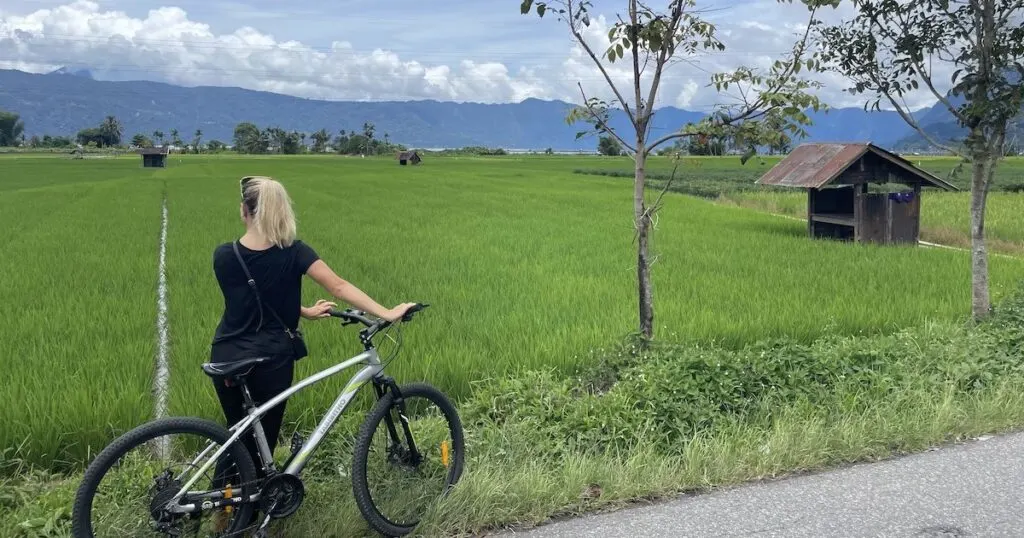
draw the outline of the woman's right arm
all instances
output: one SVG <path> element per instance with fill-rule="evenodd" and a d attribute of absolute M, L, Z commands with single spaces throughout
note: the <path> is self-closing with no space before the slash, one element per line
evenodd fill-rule
<path fill-rule="evenodd" d="M 358 309 L 389 321 L 394 321 L 401 317 L 413 303 L 404 303 L 391 309 L 383 307 L 354 285 L 337 275 L 321 258 L 308 267 L 306 274 L 319 284 L 322 288 L 333 296 L 349 304 Z"/>

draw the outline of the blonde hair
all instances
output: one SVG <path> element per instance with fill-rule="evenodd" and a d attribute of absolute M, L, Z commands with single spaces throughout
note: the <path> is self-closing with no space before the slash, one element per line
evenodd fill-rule
<path fill-rule="evenodd" d="M 296 224 L 291 200 L 283 185 L 279 182 L 269 177 L 259 176 L 248 176 L 241 179 L 242 193 L 242 198 L 249 213 L 252 217 L 254 229 L 269 242 L 281 248 L 288 247 L 296 240 Z"/>

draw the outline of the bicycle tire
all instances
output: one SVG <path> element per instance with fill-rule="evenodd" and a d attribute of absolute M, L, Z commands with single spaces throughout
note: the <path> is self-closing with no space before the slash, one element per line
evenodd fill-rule
<path fill-rule="evenodd" d="M 361 426 L 355 444 L 353 462 L 353 492 L 358 507 L 365 519 L 373 529 L 387 536 L 403 536 L 411 532 L 419 524 L 418 520 L 410 525 L 397 525 L 387 520 L 372 501 L 366 474 L 367 459 L 372 438 L 377 426 L 394 405 L 394 393 L 388 392 L 376 402 Z M 457 411 L 451 402 L 441 391 L 426 383 L 411 383 L 398 387 L 404 398 L 423 397 L 431 401 L 439 407 L 446 418 L 452 439 L 453 463 L 449 472 L 442 497 L 446 495 L 461 477 L 464 465 L 464 438 L 462 424 Z"/>
<path fill-rule="evenodd" d="M 152 421 L 139 426 L 121 435 L 102 450 L 87 468 L 76 494 L 73 506 L 72 519 L 72 538 L 94 538 L 91 522 L 92 501 L 101 480 L 111 466 L 130 450 L 150 440 L 163 435 L 181 433 L 201 435 L 222 445 L 230 438 L 231 434 L 226 428 L 209 420 L 193 417 L 170 417 Z M 256 471 L 253 461 L 243 443 L 236 441 L 229 449 L 242 483 L 247 485 L 243 486 L 242 496 L 250 496 L 258 485 L 253 483 L 256 478 Z M 238 533 L 249 525 L 254 507 L 252 503 L 244 503 L 235 507 L 236 515 L 232 524 L 226 531 L 228 535 Z"/>

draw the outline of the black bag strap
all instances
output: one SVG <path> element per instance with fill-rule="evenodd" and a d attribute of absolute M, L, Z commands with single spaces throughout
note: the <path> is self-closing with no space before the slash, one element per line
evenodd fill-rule
<path fill-rule="evenodd" d="M 257 286 L 248 268 L 240 254 L 237 239 L 232 245 L 234 253 L 242 268 L 246 275 L 248 284 L 255 294 L 260 311 L 260 320 L 257 330 L 258 332 L 262 326 L 263 318 L 263 303 Z M 294 338 L 293 332 L 288 327 L 272 307 L 267 304 L 267 308 L 283 328 L 290 338 Z"/>

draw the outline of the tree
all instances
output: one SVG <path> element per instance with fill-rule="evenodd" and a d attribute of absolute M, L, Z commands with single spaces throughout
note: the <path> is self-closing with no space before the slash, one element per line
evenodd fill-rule
<path fill-rule="evenodd" d="M 200 153 L 202 134 L 202 130 L 198 129 L 194 132 L 193 146 L 195 153 Z"/>
<path fill-rule="evenodd" d="M 172 145 L 179 148 L 183 146 L 183 142 L 179 136 L 179 133 L 177 129 L 171 129 L 170 133 L 172 140 Z"/>
<path fill-rule="evenodd" d="M 700 156 L 720 156 L 725 154 L 726 150 L 726 143 L 721 136 L 701 136 L 689 138 L 686 148 L 689 155 Z"/>
<path fill-rule="evenodd" d="M 0 111 L 0 146 L 15 146 L 22 137 L 24 132 L 24 124 L 20 119 L 20 115 L 16 113 L 10 112 Z"/>
<path fill-rule="evenodd" d="M 1024 95 L 1024 24 L 1024 3 L 1020 0 L 918 0 L 912 3 L 893 0 L 853 0 L 858 15 L 845 23 L 831 26 L 819 25 L 818 38 L 823 54 L 821 60 L 852 80 L 851 94 L 874 94 L 865 108 L 879 109 L 883 100 L 893 107 L 907 123 L 932 144 L 960 156 L 963 164 L 970 163 L 972 176 L 970 209 L 971 231 L 972 314 L 976 321 L 986 317 L 991 310 L 984 225 L 987 196 L 995 169 L 1003 154 L 1008 125 L 1020 113 Z M 903 99 L 905 94 L 922 87 L 927 89 L 967 133 L 961 145 L 941 144 L 914 119 Z M 936 64 L 952 69 L 949 93 L 939 92 L 941 78 L 937 78 Z"/>
<path fill-rule="evenodd" d="M 598 144 L 598 150 L 601 155 L 612 156 L 619 156 L 622 152 L 622 148 L 619 142 L 613 136 L 600 136 Z"/>
<path fill-rule="evenodd" d="M 330 139 L 330 135 L 326 129 L 320 129 L 312 134 L 313 144 L 313 153 L 320 153 L 325 152 L 326 146 Z"/>
<path fill-rule="evenodd" d="M 284 132 L 282 129 L 279 141 L 281 153 L 286 154 L 293 155 L 301 153 L 303 146 L 301 143 L 301 135 L 298 131 Z"/>
<path fill-rule="evenodd" d="M 120 145 L 123 134 L 123 126 L 117 118 L 109 114 L 100 125 L 99 130 L 103 138 L 103 142 L 108 146 Z"/>
<path fill-rule="evenodd" d="M 375 127 L 372 122 L 364 122 L 363 129 L 363 135 L 365 138 L 364 154 L 369 152 L 369 147 L 374 139 L 374 135 Z"/>
<path fill-rule="evenodd" d="M 152 147 L 152 143 L 145 135 L 141 133 L 136 133 L 133 137 L 131 142 L 134 146 L 142 148 Z"/>
<path fill-rule="evenodd" d="M 158 130 L 157 130 L 153 132 L 153 136 L 156 141 L 162 146 L 164 145 L 164 139 L 165 135 L 162 131 Z"/>
<path fill-rule="evenodd" d="M 647 137 L 663 76 L 668 68 L 680 61 L 692 61 L 692 57 L 705 50 L 722 51 L 726 46 L 717 39 L 715 27 L 700 18 L 692 0 L 669 0 L 663 11 L 657 11 L 637 0 L 626 0 L 626 17 L 619 16 L 608 32 L 610 47 L 605 51 L 595 51 L 582 35 L 583 27 L 590 25 L 590 2 L 586 0 L 553 0 L 549 2 L 521 1 L 520 12 L 525 15 L 535 11 L 540 18 L 551 12 L 564 24 L 575 41 L 593 62 L 614 97 L 611 103 L 587 95 L 582 85 L 578 83 L 584 105 L 573 108 L 566 120 L 570 122 L 585 121 L 595 132 L 612 135 L 634 159 L 633 218 L 637 244 L 637 275 L 640 333 L 645 341 L 653 338 L 654 316 L 649 250 L 651 224 L 665 190 L 649 205 L 646 199 L 646 159 L 661 144 L 683 137 L 729 133 L 749 149 L 742 159 L 745 163 L 757 145 L 773 141 L 780 133 L 764 127 L 762 119 L 776 117 L 782 119 L 790 132 L 803 133 L 802 126 L 810 123 L 805 109 L 822 107 L 820 101 L 805 90 L 821 85 L 796 77 L 802 67 L 815 68 L 818 62 L 812 57 L 805 59 L 809 29 L 795 45 L 791 57 L 776 62 L 766 73 L 744 66 L 734 72 L 713 75 L 712 82 L 720 91 L 738 87 L 740 104 L 721 108 L 700 123 L 681 126 L 680 130 L 652 141 Z M 609 74 L 605 64 L 626 58 L 631 66 L 630 94 L 625 93 Z M 620 107 L 628 120 L 631 132 L 620 134 L 609 126 L 610 107 Z M 819 5 L 835 5 L 838 0 L 800 0 L 808 7 L 811 22 Z M 586 130 L 576 136 L 586 136 Z"/>
<path fill-rule="evenodd" d="M 262 154 L 266 153 L 269 144 L 269 140 L 263 132 L 254 124 L 250 122 L 243 122 L 238 124 L 234 130 L 233 137 L 233 143 L 236 151 L 240 153 L 257 154 Z"/>
<path fill-rule="evenodd" d="M 100 148 L 105 147 L 107 139 L 107 134 L 102 131 L 99 127 L 92 127 L 80 130 L 76 135 L 76 141 L 83 146 L 92 146 Z"/>

